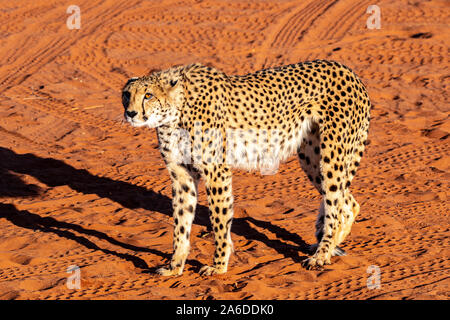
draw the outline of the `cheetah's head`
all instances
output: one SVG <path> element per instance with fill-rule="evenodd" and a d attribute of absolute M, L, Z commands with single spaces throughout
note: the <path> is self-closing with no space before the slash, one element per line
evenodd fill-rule
<path fill-rule="evenodd" d="M 135 127 L 147 126 L 151 128 L 155 128 L 175 122 L 179 119 L 179 112 L 183 99 L 183 91 L 180 78 L 172 73 L 159 72 L 151 75 L 138 78 L 132 78 L 128 80 L 122 91 L 122 103 L 125 109 L 124 114 L 125 120 Z"/>

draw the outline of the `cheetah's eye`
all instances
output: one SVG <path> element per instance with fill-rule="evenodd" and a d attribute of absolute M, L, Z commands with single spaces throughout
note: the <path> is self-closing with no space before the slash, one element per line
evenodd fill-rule
<path fill-rule="evenodd" d="M 144 96 L 145 100 L 146 98 L 147 100 L 152 98 L 154 96 L 152 94 L 148 93 L 147 92 Z"/>

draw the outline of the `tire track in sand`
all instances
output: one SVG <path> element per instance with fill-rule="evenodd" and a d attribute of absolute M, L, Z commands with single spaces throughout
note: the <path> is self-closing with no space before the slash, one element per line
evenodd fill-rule
<path fill-rule="evenodd" d="M 366 9 L 370 3 L 370 1 L 364 0 L 355 3 L 351 1 L 340 6 L 337 6 L 327 13 L 321 18 L 322 23 L 317 30 L 321 30 L 317 37 L 311 33 L 311 38 L 323 40 L 331 40 L 338 41 L 342 39 L 357 22 L 363 16 L 366 14 Z M 334 23 L 329 23 L 330 19 L 333 19 Z M 365 29 L 365 24 L 360 27 Z"/>
<path fill-rule="evenodd" d="M 314 25 L 315 21 L 319 18 L 328 10 L 335 5 L 339 1 L 312 1 L 303 6 L 303 1 L 299 7 L 291 7 L 280 13 L 283 17 L 279 25 L 275 27 L 277 31 L 268 36 L 269 39 L 261 46 L 260 51 L 265 58 L 261 58 L 258 64 L 259 64 L 264 68 L 269 66 L 269 62 L 270 56 L 276 56 L 290 48 L 294 47 L 296 43 L 302 40 L 306 32 Z M 288 15 L 284 14 L 287 11 L 292 11 L 293 13 Z M 270 52 L 274 52 L 270 55 L 268 53 Z"/>
<path fill-rule="evenodd" d="M 304 34 L 312 27 L 316 20 L 322 16 L 325 12 L 335 5 L 339 1 L 313 1 L 298 11 L 288 18 L 271 43 L 271 48 L 284 48 L 292 46 L 297 41 L 302 40 Z"/>
<path fill-rule="evenodd" d="M 32 53 L 28 55 L 19 56 L 13 65 L 5 65 L 0 68 L 0 74 L 4 74 L 7 76 L 0 80 L 0 93 L 2 93 L 26 80 L 31 75 L 35 73 L 45 65 L 52 61 L 58 56 L 62 54 L 82 38 L 89 36 L 96 30 L 100 28 L 106 28 L 112 23 L 114 18 L 121 14 L 128 8 L 138 3 L 138 0 L 131 3 L 128 1 L 123 1 L 112 6 L 105 4 L 106 8 L 102 12 L 101 19 L 92 19 L 89 24 L 76 31 L 82 34 L 78 37 L 69 37 L 67 31 L 54 35 L 59 38 L 47 38 L 40 39 L 32 48 L 28 47 L 27 52 Z M 89 16 L 91 12 L 87 11 L 83 16 Z M 34 38 L 30 36 L 30 42 Z M 95 10 L 102 10 L 96 7 Z"/>

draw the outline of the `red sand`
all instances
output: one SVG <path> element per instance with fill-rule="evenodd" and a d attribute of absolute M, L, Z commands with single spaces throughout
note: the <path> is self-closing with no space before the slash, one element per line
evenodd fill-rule
<path fill-rule="evenodd" d="M 0 299 L 403 299 L 449 299 L 449 152 L 449 11 L 445 1 L 380 1 L 376 3 L 381 9 L 381 29 L 368 30 L 366 26 L 368 1 L 273 1 L 175 1 L 104 1 L 100 4 L 78 0 L 81 11 L 81 30 L 69 30 L 66 25 L 68 1 L 4 1 L 0 13 L 0 104 Z M 134 129 L 119 122 L 123 111 L 119 93 L 127 78 L 174 65 L 195 62 L 209 63 L 230 74 L 245 74 L 262 68 L 309 60 L 317 58 L 336 60 L 352 68 L 367 85 L 373 103 L 370 142 L 351 190 L 361 205 L 361 213 L 343 247 L 349 255 L 333 258 L 333 264 L 322 271 L 307 271 L 299 264 L 307 255 L 306 246 L 314 242 L 314 224 L 320 199 L 293 156 L 274 176 L 262 176 L 258 173 L 234 172 L 236 217 L 232 231 L 235 248 L 227 275 L 202 277 L 197 272 L 202 265 L 211 263 L 214 246 L 205 207 L 205 192 L 201 188 L 200 205 L 192 234 L 192 248 L 184 274 L 178 277 L 163 278 L 153 273 L 154 268 L 166 262 L 172 251 L 171 189 L 168 174 L 159 153 L 154 129 Z M 81 290 L 67 289 L 67 268 L 70 264 L 81 267 Z M 381 288 L 369 290 L 367 268 L 377 264 L 381 273 Z"/>

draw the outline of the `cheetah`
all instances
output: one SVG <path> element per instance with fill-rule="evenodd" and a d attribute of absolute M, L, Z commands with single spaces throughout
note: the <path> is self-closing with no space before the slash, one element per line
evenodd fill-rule
<path fill-rule="evenodd" d="M 326 264 L 330 264 L 332 256 L 346 254 L 339 246 L 349 233 L 360 208 L 349 189 L 361 160 L 368 136 L 370 113 L 370 103 L 367 91 L 360 79 L 347 67 L 335 61 L 316 60 L 273 68 L 269 68 L 245 75 L 228 75 L 213 67 L 196 63 L 153 72 L 145 76 L 129 79 L 122 91 L 122 100 L 125 120 L 134 127 L 145 126 L 156 129 L 160 151 L 169 172 L 172 183 L 174 231 L 173 242 L 173 254 L 169 265 L 158 269 L 157 273 L 166 276 L 181 275 L 187 258 L 190 244 L 190 232 L 196 209 L 199 180 L 204 178 L 211 223 L 214 232 L 215 250 L 212 266 L 204 266 L 199 270 L 202 275 L 222 274 L 226 272 L 230 255 L 233 249 L 230 232 L 233 217 L 232 168 L 256 169 L 261 168 L 273 168 L 297 152 L 300 165 L 313 185 L 322 196 L 317 219 L 315 225 L 317 243 L 311 246 L 313 254 L 301 263 L 308 269 L 320 269 Z"/>

